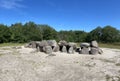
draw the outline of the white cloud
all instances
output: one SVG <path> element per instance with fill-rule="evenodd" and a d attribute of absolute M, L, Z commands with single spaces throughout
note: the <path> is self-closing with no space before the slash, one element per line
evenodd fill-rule
<path fill-rule="evenodd" d="M 20 3 L 24 0 L 0 0 L 0 7 L 2 7 L 8 9 L 21 8 L 26 7 Z"/>

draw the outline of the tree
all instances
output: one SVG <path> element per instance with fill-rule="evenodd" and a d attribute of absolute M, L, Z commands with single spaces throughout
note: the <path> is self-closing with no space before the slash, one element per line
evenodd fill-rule
<path fill-rule="evenodd" d="M 83 31 L 81 31 L 77 30 L 79 31 L 74 31 L 75 35 L 75 36 L 74 39 L 75 37 L 75 42 L 82 42 L 86 41 L 87 33 Z"/>
<path fill-rule="evenodd" d="M 19 42 L 20 43 L 25 42 L 26 39 L 24 35 L 23 29 L 23 25 L 20 23 L 14 23 L 16 24 L 12 24 L 10 28 L 11 33 L 12 31 L 11 40 L 13 42 Z"/>
<path fill-rule="evenodd" d="M 101 41 L 102 31 L 102 27 L 98 26 L 98 27 L 91 31 L 88 35 L 86 39 L 86 41 L 90 42 L 91 41 L 95 40 L 99 42 Z"/>
<path fill-rule="evenodd" d="M 24 28 L 24 34 L 26 38 L 27 41 L 38 41 L 42 40 L 41 36 L 42 34 L 38 26 L 38 25 L 33 22 L 27 22 L 29 23 L 25 23 Z"/>
<path fill-rule="evenodd" d="M 57 40 L 58 39 L 58 35 L 56 30 L 53 28 L 47 25 L 40 25 L 38 26 L 42 34 L 42 39 L 45 40 L 56 39 Z"/>
<path fill-rule="evenodd" d="M 78 31 L 74 31 L 70 30 L 71 31 L 60 31 L 59 34 L 59 39 L 61 40 L 65 40 L 71 42 L 81 42 L 85 41 L 87 34 L 87 33 L 83 31 L 79 31 L 78 29 Z"/>
<path fill-rule="evenodd" d="M 0 43 L 9 42 L 10 42 L 11 33 L 8 27 L 2 24 L 0 24 Z"/>
<path fill-rule="evenodd" d="M 111 26 L 105 26 L 102 30 L 102 34 L 101 38 L 102 36 L 102 41 L 105 42 L 114 43 L 112 42 L 117 42 L 118 39 L 120 35 L 118 30 L 115 28 Z"/>

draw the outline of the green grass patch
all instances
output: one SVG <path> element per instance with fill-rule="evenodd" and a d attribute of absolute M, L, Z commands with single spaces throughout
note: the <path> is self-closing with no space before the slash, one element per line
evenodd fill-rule
<path fill-rule="evenodd" d="M 100 48 L 101 47 L 108 48 L 120 49 L 120 43 L 110 43 L 112 44 L 108 43 L 104 44 L 106 43 L 99 43 Z"/>
<path fill-rule="evenodd" d="M 5 54 L 0 54 L 0 57 L 4 55 Z"/>
<path fill-rule="evenodd" d="M 9 46 L 21 46 L 25 44 L 23 43 L 2 43 L 1 45 L 0 43 L 0 47 Z"/>

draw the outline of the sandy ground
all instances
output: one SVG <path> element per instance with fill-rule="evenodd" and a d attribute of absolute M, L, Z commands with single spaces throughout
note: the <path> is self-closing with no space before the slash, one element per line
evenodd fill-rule
<path fill-rule="evenodd" d="M 24 48 L 23 45 L 21 49 L 17 49 L 12 47 L 0 47 L 0 81 L 120 81 L 120 50 L 116 49 L 102 48 L 104 52 L 102 55 L 85 55 L 76 53 L 74 54 L 69 54 L 58 52 L 52 54 L 54 54 L 53 56 L 45 54 L 46 53 L 36 52 L 35 53 L 35 49 L 28 48 Z"/>

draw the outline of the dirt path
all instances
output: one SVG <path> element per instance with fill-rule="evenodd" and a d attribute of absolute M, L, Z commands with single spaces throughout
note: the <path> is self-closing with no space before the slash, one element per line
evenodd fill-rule
<path fill-rule="evenodd" d="M 27 48 L 22 47 L 22 49 L 17 49 L 10 47 L 1 47 L 0 50 L 0 81 L 120 81 L 120 50 L 116 49 L 114 49 L 102 48 L 104 52 L 104 54 L 100 55 L 84 55 L 76 53 L 74 54 L 67 54 L 58 52 L 52 54 L 55 54 L 55 56 L 50 56 L 46 54 L 39 52 L 35 52 L 35 49 Z"/>

